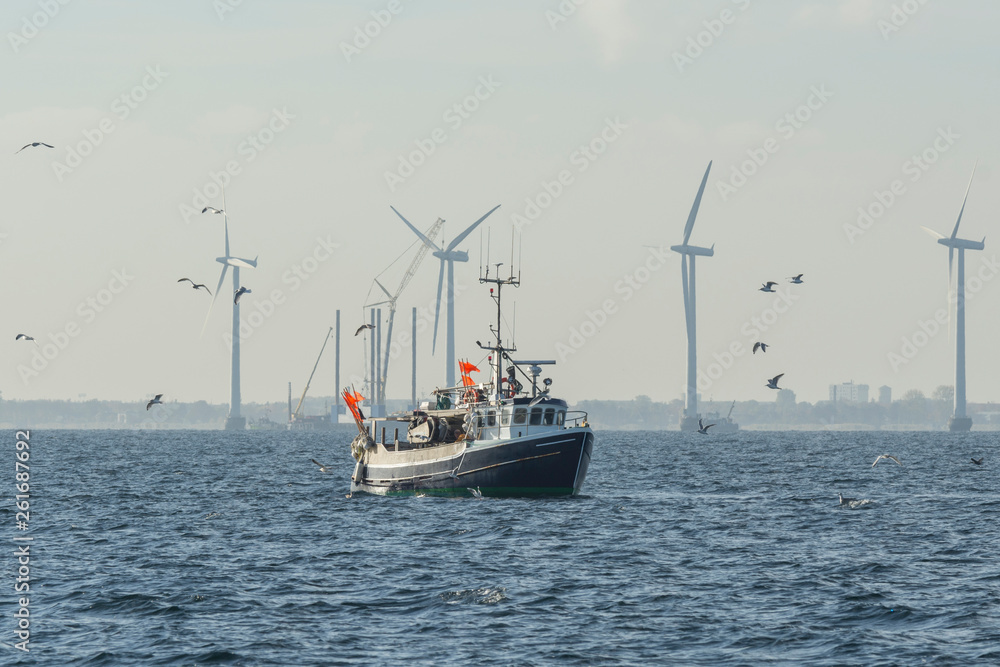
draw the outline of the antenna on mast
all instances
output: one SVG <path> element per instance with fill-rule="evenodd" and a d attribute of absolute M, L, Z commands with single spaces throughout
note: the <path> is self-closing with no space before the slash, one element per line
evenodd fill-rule
<path fill-rule="evenodd" d="M 510 273 L 510 277 L 513 278 L 514 256 L 514 237 L 515 231 L 512 225 L 511 234 L 511 250 Z"/>
<path fill-rule="evenodd" d="M 514 302 L 513 309 L 512 317 L 511 334 L 511 339 L 512 347 L 516 348 L 516 302 Z"/>

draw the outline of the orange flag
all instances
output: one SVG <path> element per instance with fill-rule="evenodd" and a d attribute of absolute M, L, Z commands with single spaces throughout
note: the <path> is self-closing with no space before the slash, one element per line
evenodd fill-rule
<path fill-rule="evenodd" d="M 480 372 L 480 369 L 468 362 L 460 361 L 459 363 L 460 371 L 465 374 L 472 372 Z"/>

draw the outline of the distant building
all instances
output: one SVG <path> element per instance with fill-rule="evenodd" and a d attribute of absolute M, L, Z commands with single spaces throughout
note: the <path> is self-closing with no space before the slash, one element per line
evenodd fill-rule
<path fill-rule="evenodd" d="M 878 402 L 882 405 L 888 407 L 891 403 L 891 388 L 884 385 L 879 388 L 879 395 Z"/>
<path fill-rule="evenodd" d="M 796 396 L 795 392 L 789 389 L 780 389 L 776 397 L 776 403 L 779 408 L 794 408 L 796 404 Z"/>
<path fill-rule="evenodd" d="M 851 381 L 837 385 L 829 385 L 829 392 L 830 400 L 835 402 L 854 403 L 867 403 L 869 396 L 869 386 L 864 384 L 859 385 L 855 384 Z"/>

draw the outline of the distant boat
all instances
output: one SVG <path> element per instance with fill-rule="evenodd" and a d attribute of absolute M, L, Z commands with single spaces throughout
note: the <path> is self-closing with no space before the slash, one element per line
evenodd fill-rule
<path fill-rule="evenodd" d="M 714 432 L 715 434 L 722 433 L 730 433 L 739 431 L 739 424 L 734 421 L 731 417 L 736 401 L 733 401 L 729 411 L 725 418 L 721 417 L 719 412 L 705 413 L 704 419 L 710 421 L 715 421 Z"/>
<path fill-rule="evenodd" d="M 346 388 L 343 395 L 360 431 L 350 446 L 356 462 L 350 491 L 381 495 L 416 495 L 472 496 L 471 488 L 485 497 L 512 496 L 569 496 L 579 494 L 586 476 L 595 439 L 585 412 L 569 411 L 566 401 L 549 396 L 550 379 L 539 380 L 542 366 L 556 363 L 552 361 L 517 361 L 513 355 L 517 348 L 502 345 L 499 326 L 495 329 L 495 344 L 478 346 L 489 353 L 490 380 L 477 384 L 469 376 L 475 367 L 463 361 L 463 385 L 435 390 L 437 405 L 367 421 L 356 406 L 363 397 Z M 497 303 L 497 322 L 501 322 L 501 286 L 520 284 L 512 275 L 509 279 L 489 278 L 489 272 L 480 282 L 497 286 L 489 291 Z M 531 386 L 523 391 L 518 372 Z"/>

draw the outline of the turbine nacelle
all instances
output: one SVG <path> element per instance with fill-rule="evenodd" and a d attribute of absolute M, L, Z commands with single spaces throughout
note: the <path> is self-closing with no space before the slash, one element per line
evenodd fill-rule
<path fill-rule="evenodd" d="M 469 258 L 467 251 L 445 250 L 439 250 L 432 253 L 433 256 L 446 261 L 450 261 L 467 262 Z"/>
<path fill-rule="evenodd" d="M 710 248 L 706 248 L 686 244 L 682 245 L 669 246 L 671 250 L 680 254 L 689 255 L 714 256 L 714 245 Z"/>
<path fill-rule="evenodd" d="M 946 246 L 950 248 L 976 250 L 984 250 L 985 246 L 985 236 L 983 241 L 978 242 L 970 240 L 955 238 L 949 238 L 940 238 L 936 241 L 942 245 Z"/>

